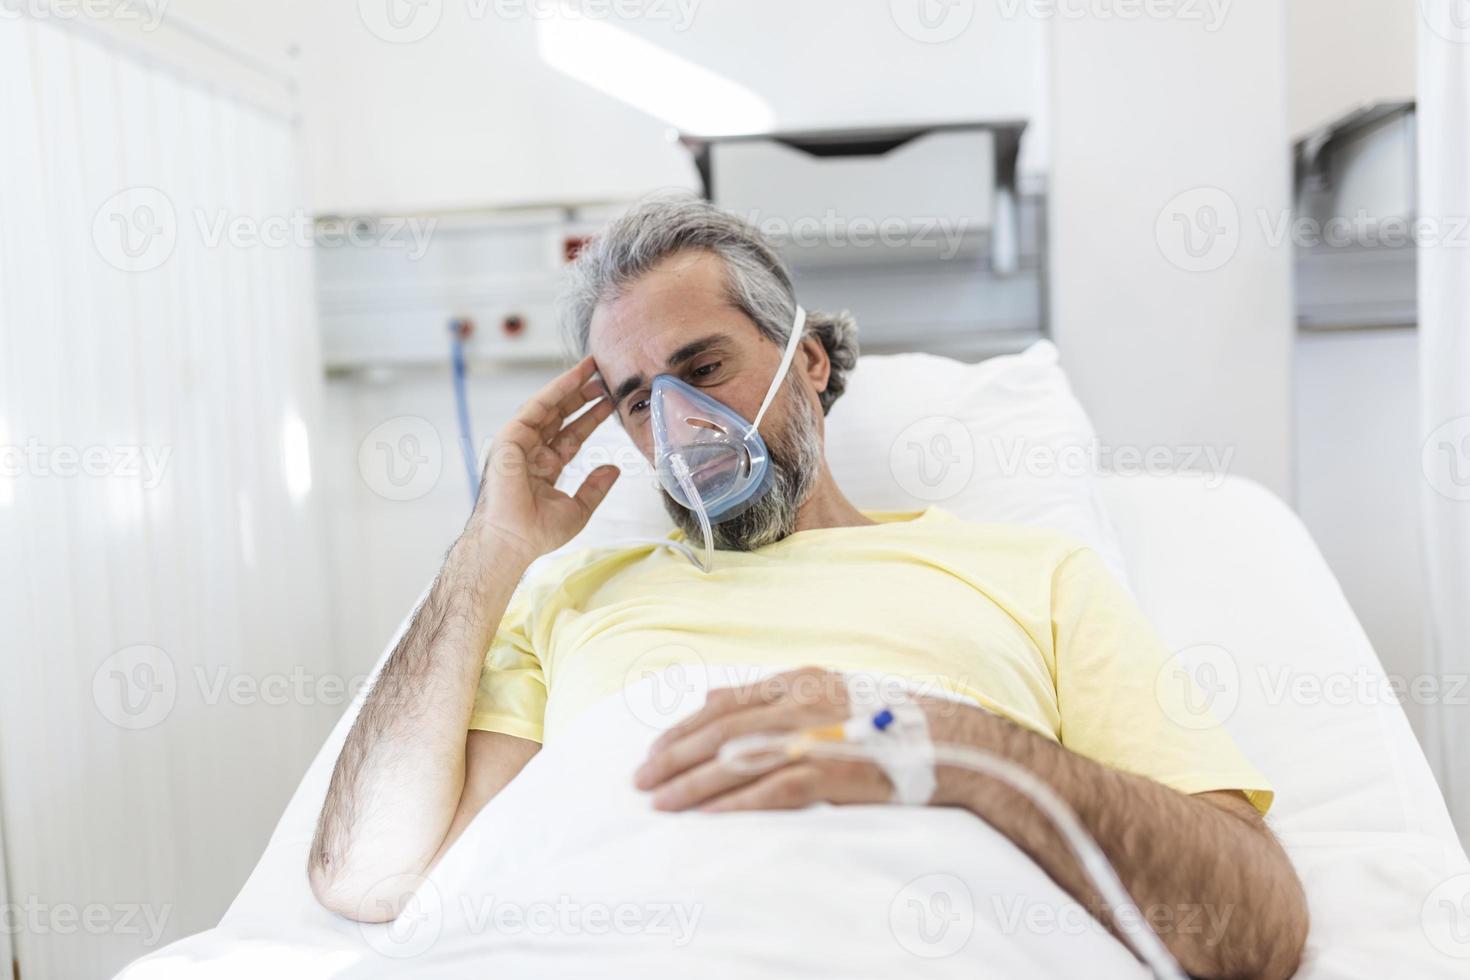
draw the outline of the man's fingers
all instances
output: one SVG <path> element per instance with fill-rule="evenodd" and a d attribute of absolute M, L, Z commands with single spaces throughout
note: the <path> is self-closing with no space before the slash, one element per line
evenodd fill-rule
<path fill-rule="evenodd" d="M 754 780 L 757 776 L 747 772 L 737 772 L 725 767 L 717 760 L 710 760 L 677 777 L 658 789 L 651 801 L 657 810 L 678 811 L 693 807 L 729 792 Z"/>
<path fill-rule="evenodd" d="M 572 396 L 577 396 L 579 392 L 591 379 L 596 370 L 591 356 L 584 358 L 571 368 L 551 381 L 528 400 L 516 415 L 514 420 L 533 432 L 539 432 L 555 416 L 558 429 L 561 421 L 560 408 L 562 402 Z"/>
<path fill-rule="evenodd" d="M 551 446 L 565 462 L 569 462 L 576 454 L 585 440 L 612 414 L 612 406 L 606 399 L 595 404 L 575 420 L 561 429 L 551 442 Z"/>
<path fill-rule="evenodd" d="M 544 441 L 551 443 L 564 430 L 565 420 L 576 414 L 582 407 L 603 397 L 605 392 L 601 381 L 595 379 L 584 384 L 581 388 L 565 397 L 557 404 L 556 409 L 541 427 L 541 434 Z"/>
<path fill-rule="evenodd" d="M 703 707 L 659 736 L 651 746 L 650 755 L 682 739 L 716 719 L 730 713 L 756 705 L 772 703 L 767 696 L 769 689 L 758 684 L 744 687 L 717 688 L 708 692 Z"/>
<path fill-rule="evenodd" d="M 590 518 L 591 515 L 602 502 L 622 472 L 614 465 L 604 465 L 596 469 L 586 477 L 573 499 L 582 509 L 586 517 Z"/>
<path fill-rule="evenodd" d="M 641 789 L 651 789 L 695 766 L 714 758 L 723 744 L 731 739 L 753 733 L 791 730 L 800 725 L 801 709 L 790 704 L 758 707 L 716 718 L 682 738 L 652 750 L 650 756 L 635 774 L 635 785 Z"/>
<path fill-rule="evenodd" d="M 707 813 L 749 810 L 799 809 L 821 800 L 822 772 L 816 765 L 809 763 L 797 763 L 766 774 L 754 782 L 726 793 L 699 808 Z"/>

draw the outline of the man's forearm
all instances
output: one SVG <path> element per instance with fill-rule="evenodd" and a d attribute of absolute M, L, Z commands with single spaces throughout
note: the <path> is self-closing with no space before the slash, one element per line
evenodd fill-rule
<path fill-rule="evenodd" d="M 344 914 L 354 914 L 363 903 L 391 902 L 404 890 L 394 876 L 420 874 L 434 858 L 454 817 L 464 785 L 465 740 L 483 658 L 527 561 L 515 548 L 468 529 L 449 551 L 439 576 L 386 663 L 359 714 L 337 761 L 312 846 L 309 869 L 314 890 L 325 903 Z"/>
<path fill-rule="evenodd" d="M 1051 786 L 1071 807 L 1106 854 L 1141 911 L 1151 919 L 1167 946 L 1191 975 L 1202 977 L 1289 977 L 1295 970 L 1306 934 L 1307 914 L 1301 887 L 1287 858 L 1259 817 L 1178 793 L 1151 780 L 1107 768 L 999 717 L 970 706 L 930 702 L 929 711 L 936 741 L 953 741 L 991 751 L 1025 767 Z M 1028 799 L 988 777 L 944 767 L 934 802 L 969 808 L 1020 846 L 1065 890 L 1111 927 L 1102 903 L 1061 837 Z"/>

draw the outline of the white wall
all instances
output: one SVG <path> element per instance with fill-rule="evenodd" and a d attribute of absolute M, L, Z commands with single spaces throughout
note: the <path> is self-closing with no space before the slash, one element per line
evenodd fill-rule
<path fill-rule="evenodd" d="M 1416 50 L 1419 15 L 1419 0 L 1293 0 L 1285 5 L 1289 45 L 1289 131 L 1296 138 L 1367 102 L 1413 100 L 1416 89 Z"/>
<path fill-rule="evenodd" d="M 1424 571 L 1419 526 L 1421 477 L 1418 408 L 1418 342 L 1412 325 L 1404 329 L 1374 329 L 1301 334 L 1296 343 L 1295 406 L 1297 419 L 1296 504 L 1390 674 L 1412 679 L 1423 672 L 1424 618 Z M 1419 5 L 1392 0 L 1298 0 L 1288 6 L 1289 111 L 1295 133 L 1327 122 L 1361 103 L 1414 99 Z M 1412 145 L 1406 157 L 1399 141 L 1386 130 L 1351 151 L 1352 161 L 1340 171 L 1330 207 L 1349 217 L 1359 211 L 1381 218 L 1415 213 Z M 1407 699 L 1403 705 L 1419 736 L 1424 738 L 1427 707 Z M 1350 301 L 1352 288 L 1377 280 L 1365 275 L 1331 290 L 1336 302 Z M 1355 258 L 1317 252 L 1316 265 Z M 1357 250 L 1367 271 L 1377 256 Z"/>
<path fill-rule="evenodd" d="M 1306 334 L 1298 340 L 1295 368 L 1298 451 L 1296 462 L 1297 508 L 1343 588 L 1389 674 L 1409 679 L 1422 673 L 1423 625 L 1423 572 L 1419 532 L 1420 450 L 1418 438 L 1418 345 L 1414 329 Z M 1422 739 L 1424 707 L 1406 700 L 1404 708 Z"/>
<path fill-rule="evenodd" d="M 964 118 L 1031 118 L 1040 111 L 1042 30 L 1035 21 L 1004 15 L 995 4 L 957 4 L 956 15 L 973 15 L 935 33 L 917 29 L 904 3 L 840 0 L 647 0 L 641 19 L 603 18 L 579 21 L 559 14 L 556 0 L 475 0 L 424 4 L 401 29 L 391 28 L 377 12 L 387 1 L 300 5 L 293 10 L 302 32 L 302 96 L 315 200 L 321 212 L 389 213 L 502 205 L 634 199 L 655 188 L 696 186 L 696 174 L 686 151 L 669 140 L 670 129 L 810 128 Z"/>
<path fill-rule="evenodd" d="M 408 369 L 377 380 L 353 376 L 327 382 L 323 448 L 319 465 L 322 498 L 331 542 L 331 582 L 336 597 L 334 634 L 347 670 L 357 675 L 369 670 L 404 617 L 437 572 L 447 550 L 462 529 L 471 507 L 467 479 L 460 453 L 451 384 L 448 370 Z M 520 405 L 542 387 L 556 368 L 547 364 L 490 375 L 476 370 L 467 384 L 475 438 L 483 444 Z"/>
<path fill-rule="evenodd" d="M 1255 216 L 1282 213 L 1289 201 L 1290 164 L 1285 107 L 1284 16 L 1278 4 L 1234 4 L 1216 31 L 1196 20 L 1059 19 L 1052 22 L 1052 312 L 1054 332 L 1071 376 L 1106 445 L 1166 448 L 1185 452 L 1200 444 L 1233 455 L 1231 472 L 1259 480 L 1277 493 L 1289 496 L 1292 447 L 1290 389 L 1292 321 L 1290 252 L 1268 246 Z M 1199 259 L 1187 252 L 1181 221 L 1190 224 L 1197 247 L 1213 213 L 1223 232 Z"/>

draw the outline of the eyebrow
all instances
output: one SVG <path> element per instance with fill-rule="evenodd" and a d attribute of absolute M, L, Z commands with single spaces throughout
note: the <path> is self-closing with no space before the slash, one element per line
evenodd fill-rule
<path fill-rule="evenodd" d="M 714 334 L 692 341 L 677 349 L 668 357 L 665 365 L 667 369 L 674 369 L 711 349 L 729 342 L 730 338 L 724 334 Z M 627 397 L 647 383 L 647 379 L 640 374 L 626 379 L 612 391 L 612 401 L 615 406 L 620 406 Z"/>

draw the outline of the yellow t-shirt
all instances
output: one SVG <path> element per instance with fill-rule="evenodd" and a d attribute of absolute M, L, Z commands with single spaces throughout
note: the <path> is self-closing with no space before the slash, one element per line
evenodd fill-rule
<path fill-rule="evenodd" d="M 1273 792 L 1220 726 L 1201 723 L 1196 693 L 1164 667 L 1170 655 L 1135 604 L 1094 552 L 1055 532 L 1016 526 L 966 523 L 935 507 L 918 514 L 869 514 L 877 525 L 807 530 L 752 552 L 719 551 L 708 576 L 674 550 L 655 546 L 592 549 L 564 558 L 518 590 L 486 655 L 470 727 L 543 741 L 588 707 L 636 677 L 676 662 L 863 671 L 943 687 L 1102 764 L 1156 780 L 1186 794 L 1218 790 L 1242 790 L 1264 814 Z"/>

